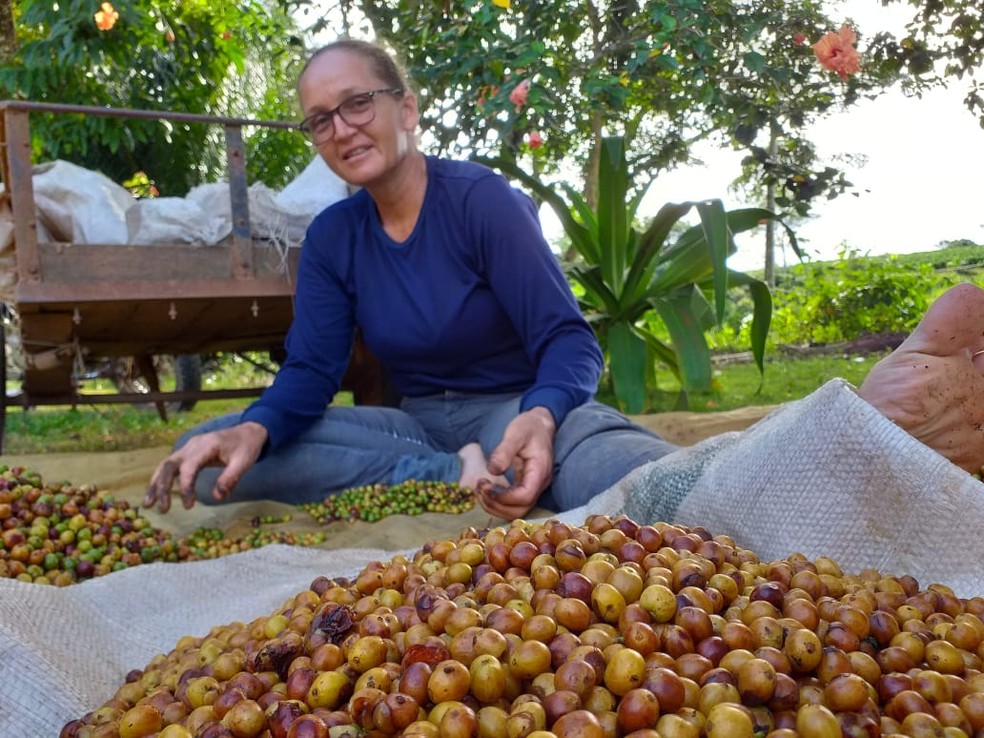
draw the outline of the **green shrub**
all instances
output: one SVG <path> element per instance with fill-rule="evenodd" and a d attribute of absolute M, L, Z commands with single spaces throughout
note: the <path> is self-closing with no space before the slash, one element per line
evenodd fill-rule
<path fill-rule="evenodd" d="M 937 286 L 937 279 L 931 265 L 923 264 L 902 268 L 895 256 L 882 259 L 860 258 L 858 252 L 847 252 L 839 260 L 803 270 L 802 278 L 790 280 L 794 284 L 777 285 L 773 340 L 783 343 L 829 343 L 849 340 L 864 334 L 887 332 L 907 332 L 914 328 L 930 303 L 931 297 Z"/>
<path fill-rule="evenodd" d="M 773 319 L 768 342 L 771 349 L 780 344 L 802 344 L 850 341 L 868 333 L 910 332 L 932 301 L 946 288 L 960 281 L 981 281 L 980 275 L 984 269 L 984 247 L 958 241 L 940 250 L 914 254 L 867 257 L 854 250 L 845 249 L 836 261 L 799 264 L 779 271 L 775 290 Z M 718 352 L 742 351 L 748 348 L 747 325 L 752 309 L 740 291 L 729 293 L 729 306 L 720 329 L 709 333 L 709 344 Z"/>

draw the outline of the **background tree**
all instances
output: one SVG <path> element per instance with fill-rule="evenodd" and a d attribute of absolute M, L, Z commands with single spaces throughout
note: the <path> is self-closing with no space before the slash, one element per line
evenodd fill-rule
<path fill-rule="evenodd" d="M 57 4 L 27 0 L 14 6 L 18 47 L 16 53 L 0 61 L 0 85 L 9 97 L 38 101 L 289 120 L 294 117 L 292 84 L 304 46 L 287 14 L 252 0 L 228 3 L 199 0 L 135 0 L 116 7 L 72 0 Z M 223 176 L 222 131 L 200 125 L 95 117 L 32 115 L 32 140 L 36 159 L 66 158 L 81 166 L 99 170 L 119 182 L 142 170 L 162 194 L 183 195 L 193 185 Z M 309 147 L 295 134 L 251 128 L 243 132 L 247 143 L 249 176 L 275 186 L 285 183 L 310 156 Z"/>
<path fill-rule="evenodd" d="M 917 95 L 927 88 L 941 85 L 946 86 L 955 80 L 968 85 L 965 103 L 968 109 L 979 117 L 980 123 L 984 128 L 984 88 L 978 76 L 984 61 L 984 6 L 977 0 L 884 0 L 885 4 L 905 2 L 912 10 L 912 19 L 907 23 L 905 33 L 900 39 L 886 33 L 874 36 L 870 52 L 873 60 L 888 72 L 900 75 L 905 92 Z"/>
<path fill-rule="evenodd" d="M 851 106 L 862 94 L 873 96 L 884 90 L 895 78 L 882 66 L 874 70 L 863 68 L 855 48 L 856 32 L 851 23 L 844 23 L 837 32 L 808 4 L 778 0 L 768 5 L 762 4 L 741 7 L 739 28 L 744 54 L 719 73 L 720 95 L 704 110 L 722 131 L 730 132 L 730 146 L 747 151 L 738 181 L 770 211 L 778 212 L 788 219 L 808 217 L 815 197 L 834 198 L 851 186 L 842 170 L 822 163 L 812 142 L 804 134 L 806 127 L 836 107 Z M 766 223 L 765 280 L 770 288 L 775 286 L 775 221 Z M 846 66 L 835 63 L 837 73 L 823 65 L 831 63 L 827 53 L 816 53 L 832 45 L 846 60 Z"/>

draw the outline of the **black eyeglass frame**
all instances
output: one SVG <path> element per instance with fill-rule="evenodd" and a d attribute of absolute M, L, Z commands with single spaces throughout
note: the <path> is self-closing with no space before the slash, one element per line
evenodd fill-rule
<path fill-rule="evenodd" d="M 333 109 L 326 111 L 314 113 L 303 120 L 297 125 L 297 129 L 315 143 L 321 143 L 331 140 L 335 134 L 335 128 L 334 119 L 337 114 L 346 124 L 352 127 L 359 127 L 367 125 L 375 119 L 375 95 L 383 93 L 398 96 L 405 94 L 405 89 L 401 87 L 393 88 L 377 88 L 349 96 Z M 358 124 L 353 124 L 348 121 L 342 111 L 345 106 L 355 100 L 367 96 L 372 107 L 373 115 L 368 120 Z M 331 133 L 326 137 L 316 139 L 315 134 L 310 125 L 314 119 L 326 117 L 331 123 Z"/>

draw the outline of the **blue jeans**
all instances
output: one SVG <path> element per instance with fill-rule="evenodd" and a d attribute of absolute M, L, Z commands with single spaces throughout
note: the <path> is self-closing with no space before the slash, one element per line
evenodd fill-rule
<path fill-rule="evenodd" d="M 462 468 L 456 451 L 466 444 L 478 441 L 487 457 L 499 443 L 507 425 L 519 412 L 520 394 L 478 394 L 447 392 L 436 395 L 403 399 L 400 409 L 364 406 L 328 408 L 322 418 L 292 442 L 263 456 L 239 481 L 232 496 L 233 501 L 272 499 L 291 504 L 319 502 L 329 495 L 351 487 L 378 483 L 397 484 L 407 480 L 458 482 Z M 582 505 L 635 468 L 675 450 L 674 446 L 606 405 L 593 401 L 572 410 L 557 431 L 554 443 L 554 473 L 552 483 L 537 504 L 559 512 Z M 177 448 L 194 435 L 235 425 L 241 414 L 233 413 L 208 421 L 179 438 Z M 200 502 L 214 504 L 211 491 L 220 470 L 208 467 L 199 474 L 195 489 Z"/>

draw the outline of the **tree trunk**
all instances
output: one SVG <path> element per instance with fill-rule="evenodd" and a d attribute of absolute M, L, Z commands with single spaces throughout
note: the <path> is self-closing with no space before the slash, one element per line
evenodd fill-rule
<path fill-rule="evenodd" d="M 601 151 L 603 118 L 601 113 L 596 111 L 593 115 L 591 120 L 592 134 L 592 144 L 584 166 L 582 195 L 589 206 L 595 208 L 598 200 L 599 172 Z M 568 262 L 573 261 L 577 256 L 577 250 L 570 245 L 563 255 L 564 260 Z"/>
<path fill-rule="evenodd" d="M 591 137 L 592 143 L 585 166 L 583 196 L 590 207 L 595 208 L 597 204 L 599 183 L 598 182 L 601 151 L 603 118 L 601 111 L 595 111 L 592 116 L 591 123 Z"/>
<path fill-rule="evenodd" d="M 0 0 L 0 59 L 6 61 L 12 59 L 17 45 L 13 13 L 13 5 L 12 0 Z"/>
<path fill-rule="evenodd" d="M 764 280 L 770 291 L 775 289 L 775 254 L 776 224 L 774 220 L 770 219 L 765 224 L 766 232 Z M 771 212 L 775 212 L 776 204 L 776 186 L 774 181 L 770 179 L 766 189 L 766 209 Z M 778 135 L 777 128 L 774 123 L 770 126 L 769 159 L 774 160 L 777 155 L 778 145 Z"/>

